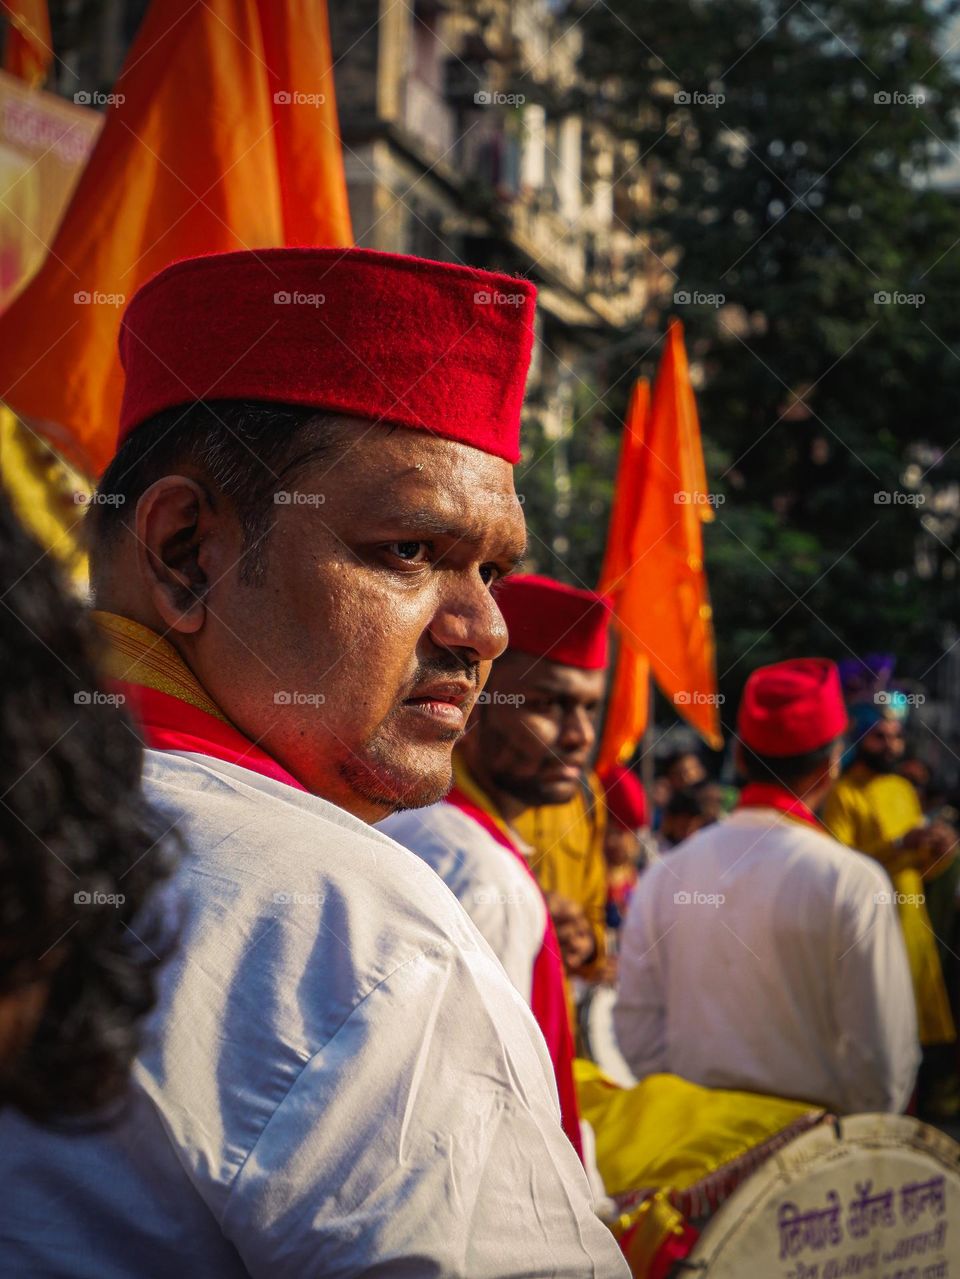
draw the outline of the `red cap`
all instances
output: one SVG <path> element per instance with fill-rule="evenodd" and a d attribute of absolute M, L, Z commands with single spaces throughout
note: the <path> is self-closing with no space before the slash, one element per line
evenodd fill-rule
<path fill-rule="evenodd" d="M 605 792 L 605 801 L 609 815 L 626 829 L 634 830 L 647 824 L 648 814 L 646 795 L 644 788 L 638 777 L 628 768 L 620 765 L 613 765 L 599 776 Z"/>
<path fill-rule="evenodd" d="M 588 670 L 604 669 L 607 664 L 607 641 L 611 602 L 606 597 L 537 575 L 516 575 L 507 578 L 496 588 L 495 597 L 507 625 L 510 650 L 517 650 L 562 664 Z"/>
<path fill-rule="evenodd" d="M 134 428 L 159 411 L 202 400 L 251 399 L 306 406 L 426 431 L 473 446 L 514 463 L 519 460 L 519 419 L 532 343 L 536 290 L 528 281 L 467 267 L 363 249 L 283 248 L 208 255 L 176 262 L 156 275 L 133 296 L 122 321 L 119 346 L 126 377 L 120 419 L 118 446 Z"/>
<path fill-rule="evenodd" d="M 803 754 L 824 747 L 845 732 L 848 718 L 843 698 L 838 669 L 834 662 L 820 658 L 803 658 L 778 663 L 755 670 L 746 681 L 738 713 L 738 736 L 748 748 L 760 755 L 782 757 Z"/>

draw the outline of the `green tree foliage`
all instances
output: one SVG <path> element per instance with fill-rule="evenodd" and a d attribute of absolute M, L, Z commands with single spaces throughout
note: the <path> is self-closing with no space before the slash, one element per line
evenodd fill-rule
<path fill-rule="evenodd" d="M 954 147 L 959 93 L 949 43 L 960 35 L 955 1 L 933 5 L 902 0 L 724 0 L 611 0 L 583 9 L 590 106 L 638 141 L 652 194 L 648 228 L 656 253 L 678 265 L 674 296 L 662 300 L 685 321 L 689 349 L 705 375 L 699 399 L 712 487 L 724 500 L 705 537 L 723 681 L 733 698 L 752 665 L 791 654 L 821 652 L 838 657 L 888 647 L 919 675 L 942 653 L 945 623 L 956 616 L 956 522 L 950 511 L 950 486 L 960 474 L 960 200 L 932 179 Z M 602 555 L 603 520 L 593 519 L 580 558 Z"/>

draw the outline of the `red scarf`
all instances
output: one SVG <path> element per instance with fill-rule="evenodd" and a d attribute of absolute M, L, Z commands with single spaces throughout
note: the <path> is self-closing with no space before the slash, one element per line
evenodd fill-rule
<path fill-rule="evenodd" d="M 773 783 L 750 782 L 742 790 L 736 808 L 772 808 L 791 818 L 808 824 L 820 830 L 824 829 L 822 824 L 809 807 L 786 788 Z"/>
<path fill-rule="evenodd" d="M 543 941 L 533 967 L 531 1002 L 532 1011 L 545 1039 L 554 1069 L 560 1104 L 562 1126 L 578 1155 L 583 1160 L 578 1103 L 573 1074 L 574 1044 L 571 1030 L 563 965 L 559 944 L 552 920 L 547 912 Z M 474 820 L 516 858 L 535 884 L 536 880 L 525 858 L 489 815 L 455 787 L 446 795 L 446 801 Z"/>
<path fill-rule="evenodd" d="M 182 751 L 204 755 L 240 766 L 301 790 L 305 789 L 295 778 L 230 724 L 172 695 L 143 685 L 120 680 L 110 680 L 111 689 L 124 694 L 128 708 L 141 729 L 146 745 L 153 750 Z"/>

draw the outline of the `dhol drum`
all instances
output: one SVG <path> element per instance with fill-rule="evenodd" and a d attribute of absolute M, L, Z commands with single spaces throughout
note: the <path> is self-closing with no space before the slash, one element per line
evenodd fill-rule
<path fill-rule="evenodd" d="M 614 1031 L 612 1014 L 616 998 L 616 990 L 610 984 L 587 985 L 577 1006 L 579 1035 L 583 1054 L 598 1065 L 604 1073 L 622 1087 L 630 1088 L 637 1081 L 619 1050 Z"/>
<path fill-rule="evenodd" d="M 783 1146 L 746 1179 L 706 1223 L 699 1240 L 687 1258 L 673 1266 L 672 1277 L 702 1275 L 711 1279 L 846 1279 L 856 1275 L 876 1279 L 956 1279 L 960 1274 L 960 1145 L 941 1132 L 909 1117 L 871 1114 L 830 1120 Z"/>

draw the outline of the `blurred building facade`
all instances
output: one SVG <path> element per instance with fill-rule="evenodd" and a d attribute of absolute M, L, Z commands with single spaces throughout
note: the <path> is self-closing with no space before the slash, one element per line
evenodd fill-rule
<path fill-rule="evenodd" d="M 354 0 L 330 6 L 340 121 L 355 234 L 360 245 L 524 274 L 540 287 L 538 342 L 528 388 L 527 413 L 538 421 L 546 438 L 558 443 L 603 406 L 605 352 L 641 328 L 643 315 L 665 272 L 646 248 L 640 227 L 647 196 L 638 153 L 589 115 L 579 68 L 583 37 L 570 5 L 544 0 L 401 0 Z M 559 502 L 564 498 L 563 446 L 553 459 Z"/>

